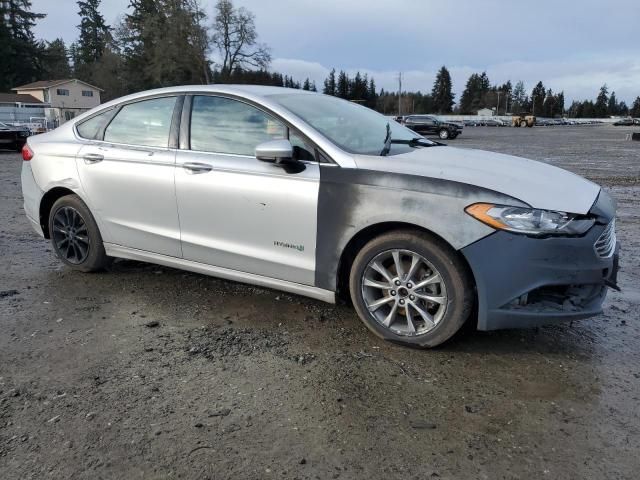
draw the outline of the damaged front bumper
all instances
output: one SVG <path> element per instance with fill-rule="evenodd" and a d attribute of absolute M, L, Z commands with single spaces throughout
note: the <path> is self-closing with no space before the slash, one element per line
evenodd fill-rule
<path fill-rule="evenodd" d="M 587 318 L 601 313 L 602 307 L 609 286 L 616 288 L 619 248 L 612 225 L 595 224 L 583 237 L 563 237 L 535 238 L 499 231 L 462 249 L 475 277 L 478 297 L 478 330 L 531 327 L 555 322 Z M 609 231 L 613 232 L 609 251 L 605 255 L 595 247 Z"/>

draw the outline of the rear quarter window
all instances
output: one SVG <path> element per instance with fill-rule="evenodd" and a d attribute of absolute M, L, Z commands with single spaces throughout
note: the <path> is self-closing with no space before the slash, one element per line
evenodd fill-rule
<path fill-rule="evenodd" d="M 79 136 L 86 139 L 98 139 L 97 137 L 110 118 L 114 109 L 110 109 L 78 124 L 76 127 Z"/>

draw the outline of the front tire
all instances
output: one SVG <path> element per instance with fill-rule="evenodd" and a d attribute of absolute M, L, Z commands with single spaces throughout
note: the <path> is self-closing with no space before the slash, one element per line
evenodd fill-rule
<path fill-rule="evenodd" d="M 100 270 L 107 266 L 108 260 L 97 224 L 85 203 L 76 195 L 68 195 L 58 199 L 52 206 L 49 217 L 49 232 L 54 251 L 61 261 L 75 270 L 86 272 L 92 272 Z"/>
<path fill-rule="evenodd" d="M 439 132 L 439 138 L 443 140 L 444 140 L 448 139 L 450 135 L 448 130 L 446 129 L 441 129 Z"/>
<path fill-rule="evenodd" d="M 367 243 L 357 255 L 352 266 L 350 276 L 350 294 L 357 313 L 368 328 L 378 336 L 386 340 L 412 346 L 426 348 L 434 347 L 444 342 L 456 333 L 469 317 L 474 303 L 475 295 L 472 282 L 465 266 L 454 250 L 440 240 L 426 233 L 411 231 L 399 231 L 385 234 Z"/>

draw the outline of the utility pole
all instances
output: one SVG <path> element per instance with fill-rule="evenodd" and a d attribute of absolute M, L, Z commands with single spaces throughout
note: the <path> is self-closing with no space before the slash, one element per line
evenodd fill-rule
<path fill-rule="evenodd" d="M 500 97 L 500 93 L 501 93 L 498 89 L 497 94 L 497 104 L 496 115 L 499 116 Z"/>
<path fill-rule="evenodd" d="M 402 85 L 402 72 L 399 72 L 398 75 L 399 88 L 398 91 L 398 116 L 401 117 L 401 105 Z"/>

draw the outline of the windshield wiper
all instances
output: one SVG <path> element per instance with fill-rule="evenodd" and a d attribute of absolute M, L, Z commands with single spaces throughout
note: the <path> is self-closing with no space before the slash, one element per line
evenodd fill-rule
<path fill-rule="evenodd" d="M 390 150 L 392 141 L 391 136 L 391 130 L 389 122 L 387 122 L 386 127 L 386 135 L 384 141 L 384 146 L 381 152 L 380 151 L 380 156 L 387 156 Z"/>
<path fill-rule="evenodd" d="M 416 137 L 408 140 L 402 139 L 391 139 L 390 142 L 392 144 L 399 144 L 408 145 L 412 147 L 422 146 L 426 147 L 441 146 L 445 144 L 441 144 L 443 143 L 427 140 L 422 137 Z"/>

